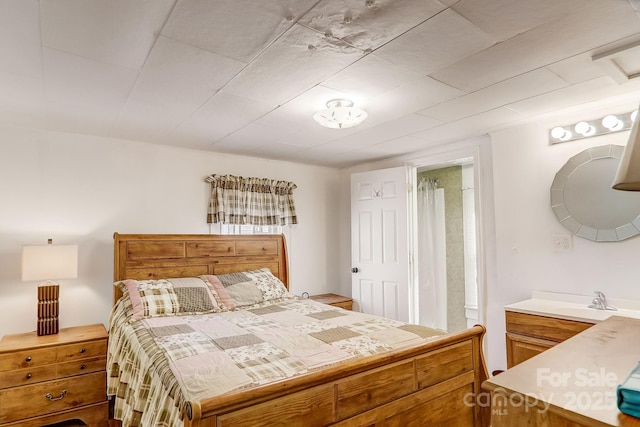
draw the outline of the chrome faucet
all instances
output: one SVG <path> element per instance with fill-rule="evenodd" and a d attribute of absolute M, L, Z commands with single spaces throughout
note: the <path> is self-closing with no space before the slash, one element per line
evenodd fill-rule
<path fill-rule="evenodd" d="M 600 291 L 596 291 L 594 292 L 595 296 L 592 301 L 592 304 L 587 307 L 592 308 L 600 310 L 617 310 L 617 308 L 608 305 L 607 302 L 605 295 Z"/>

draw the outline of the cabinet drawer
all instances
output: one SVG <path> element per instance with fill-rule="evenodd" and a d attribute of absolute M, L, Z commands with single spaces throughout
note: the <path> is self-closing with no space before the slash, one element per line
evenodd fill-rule
<path fill-rule="evenodd" d="M 0 372 L 9 371 L 17 369 L 42 366 L 56 362 L 57 352 L 57 348 L 40 348 L 38 349 L 28 349 L 2 354 L 0 356 Z"/>
<path fill-rule="evenodd" d="M 31 367 L 4 372 L 0 372 L 0 389 L 11 387 L 31 384 L 51 380 L 58 378 L 56 373 L 57 367 L 54 363 L 48 365 Z"/>
<path fill-rule="evenodd" d="M 57 374 L 57 378 L 62 378 L 76 375 L 92 373 L 93 372 L 106 371 L 106 357 L 95 357 L 97 358 L 85 359 L 58 364 Z"/>
<path fill-rule="evenodd" d="M 76 343 L 58 347 L 57 352 L 57 362 L 64 362 L 88 358 L 104 356 L 107 352 L 107 340 L 100 340 L 98 341 L 91 341 Z"/>
<path fill-rule="evenodd" d="M 557 342 L 515 334 L 507 332 L 506 334 L 507 354 L 507 368 L 510 368 L 541 353 L 558 344 Z"/>
<path fill-rule="evenodd" d="M 557 342 L 561 342 L 585 330 L 594 324 L 588 323 L 541 316 L 507 311 L 506 314 L 506 331 L 509 332 L 553 341 Z"/>
<path fill-rule="evenodd" d="M 0 424 L 76 408 L 93 403 L 98 403 L 106 400 L 106 372 L 99 372 L 65 379 L 50 381 L 8 389 L 0 390 Z"/>
<path fill-rule="evenodd" d="M 348 310 L 352 310 L 352 301 L 348 301 L 344 302 L 334 303 L 331 304 L 332 306 L 342 308 Z"/>
<path fill-rule="evenodd" d="M 103 340 L 89 341 L 52 347 L 44 347 L 36 349 L 28 349 L 7 353 L 0 355 L 0 372 L 11 371 L 18 369 L 43 367 L 50 364 L 102 356 L 106 354 L 107 350 L 107 339 Z"/>
<path fill-rule="evenodd" d="M 27 385 L 45 381 L 106 370 L 106 356 L 63 363 L 57 365 L 53 364 L 37 367 L 27 368 L 0 373 L 0 389 L 10 387 Z"/>
<path fill-rule="evenodd" d="M 320 303 L 342 308 L 348 310 L 352 310 L 353 301 L 351 298 L 331 293 L 326 294 L 312 295 L 309 298 Z"/>

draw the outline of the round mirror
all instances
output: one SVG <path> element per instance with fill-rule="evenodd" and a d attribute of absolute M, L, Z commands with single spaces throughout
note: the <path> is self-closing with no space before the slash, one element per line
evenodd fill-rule
<path fill-rule="evenodd" d="M 600 242 L 624 240 L 640 233 L 640 193 L 615 190 L 611 188 L 624 148 L 617 145 L 606 145 L 587 149 L 572 157 L 566 163 L 557 173 L 551 187 L 551 206 L 556 216 L 563 226 L 576 235 L 587 239 Z"/>

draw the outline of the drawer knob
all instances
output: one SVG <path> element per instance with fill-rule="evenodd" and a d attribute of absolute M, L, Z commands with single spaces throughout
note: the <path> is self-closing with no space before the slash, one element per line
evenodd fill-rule
<path fill-rule="evenodd" d="M 31 373 L 27 373 L 26 375 L 26 379 L 28 380 L 32 378 L 32 374 Z"/>
<path fill-rule="evenodd" d="M 80 367 L 81 370 L 84 370 L 86 367 L 85 363 L 84 365 L 83 363 Z"/>
<path fill-rule="evenodd" d="M 66 390 L 63 390 L 60 395 L 59 397 L 52 397 L 54 396 L 50 393 L 48 393 L 44 396 L 47 398 L 51 401 L 55 401 L 63 399 L 67 392 Z"/>
<path fill-rule="evenodd" d="M 26 357 L 25 361 L 27 362 L 31 362 L 32 361 L 32 357 L 31 356 L 27 356 L 29 357 Z"/>
<path fill-rule="evenodd" d="M 86 349 L 85 348 L 81 348 L 80 353 L 85 353 L 86 351 Z"/>

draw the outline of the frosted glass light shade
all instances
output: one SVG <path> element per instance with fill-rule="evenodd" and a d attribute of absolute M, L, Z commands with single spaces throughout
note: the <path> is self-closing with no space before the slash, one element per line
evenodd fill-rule
<path fill-rule="evenodd" d="M 572 133 L 563 127 L 559 126 L 555 127 L 551 130 L 551 136 L 562 141 L 566 141 L 572 137 Z"/>
<path fill-rule="evenodd" d="M 606 115 L 602 120 L 602 125 L 606 128 L 612 131 L 621 130 L 624 125 L 624 123 L 617 116 L 613 115 Z"/>
<path fill-rule="evenodd" d="M 632 126 L 628 142 L 625 148 L 613 183 L 612 188 L 617 190 L 634 191 L 640 191 L 640 120 L 634 120 Z"/>
<path fill-rule="evenodd" d="M 50 244 L 44 244 L 40 245 L 24 245 L 22 251 L 22 281 L 51 280 L 77 278 L 77 245 L 73 244 L 58 245 Z"/>
<path fill-rule="evenodd" d="M 595 134 L 595 128 L 588 123 L 584 121 L 580 121 L 582 122 L 577 123 L 574 128 L 576 132 L 584 136 L 591 136 Z"/>
<path fill-rule="evenodd" d="M 323 126 L 330 128 L 339 129 L 349 128 L 358 125 L 368 117 L 368 113 L 361 109 L 354 107 L 352 101 L 344 99 L 334 99 L 327 102 L 327 108 L 317 112 L 313 116 L 314 120 Z"/>

